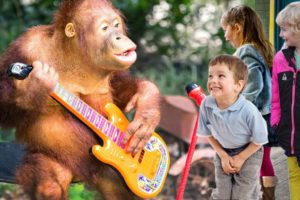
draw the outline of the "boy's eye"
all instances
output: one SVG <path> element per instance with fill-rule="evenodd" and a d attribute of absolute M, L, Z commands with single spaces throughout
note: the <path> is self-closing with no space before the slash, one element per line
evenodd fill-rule
<path fill-rule="evenodd" d="M 222 78 L 226 76 L 224 74 L 220 74 L 219 77 Z"/>

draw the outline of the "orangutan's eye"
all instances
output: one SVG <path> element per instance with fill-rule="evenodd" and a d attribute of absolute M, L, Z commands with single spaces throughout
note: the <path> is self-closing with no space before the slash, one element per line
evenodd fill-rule
<path fill-rule="evenodd" d="M 117 22 L 114 26 L 114 27 L 118 28 L 120 24 L 118 23 Z"/>
<path fill-rule="evenodd" d="M 104 30 L 104 31 L 108 29 L 108 26 L 104 26 L 103 25 L 102 30 Z"/>
<path fill-rule="evenodd" d="M 101 27 L 100 25 L 101 30 L 106 31 L 107 30 L 109 26 L 108 27 L 108 23 L 105 22 L 101 24 Z"/>
<path fill-rule="evenodd" d="M 118 28 L 122 25 L 121 24 L 119 19 L 115 19 L 113 22 L 113 26 L 116 28 Z"/>

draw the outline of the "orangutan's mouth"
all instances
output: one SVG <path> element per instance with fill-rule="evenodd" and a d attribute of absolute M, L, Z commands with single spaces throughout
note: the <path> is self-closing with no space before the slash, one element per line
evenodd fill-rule
<path fill-rule="evenodd" d="M 136 47 L 132 47 L 134 48 L 131 48 L 121 53 L 114 54 L 115 58 L 121 62 L 125 63 L 123 64 L 128 64 L 130 65 L 134 63 L 137 57 L 135 49 L 136 49 Z"/>
<path fill-rule="evenodd" d="M 136 49 L 136 47 L 133 47 L 121 53 L 117 53 L 113 55 L 120 56 L 126 56 L 130 54 L 130 53 L 135 51 Z"/>
<path fill-rule="evenodd" d="M 115 54 L 118 56 L 127 56 L 131 51 L 132 50 L 127 50 L 129 51 L 126 51 L 120 54 Z"/>

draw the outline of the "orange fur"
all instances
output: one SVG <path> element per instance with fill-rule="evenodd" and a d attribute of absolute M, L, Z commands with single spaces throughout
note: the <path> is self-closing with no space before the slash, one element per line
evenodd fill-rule
<path fill-rule="evenodd" d="M 27 154 L 23 163 L 19 168 L 17 174 L 17 179 L 32 199 L 67 199 L 67 190 L 71 180 L 81 180 L 98 190 L 105 199 L 139 199 L 129 191 L 116 171 L 95 159 L 89 152 L 91 146 L 99 142 L 97 137 L 84 125 L 52 99 L 46 91 L 39 85 L 32 85 L 30 77 L 22 81 L 16 80 L 6 75 L 6 71 L 9 65 L 14 62 L 21 62 L 30 64 L 37 59 L 55 68 L 59 76 L 59 81 L 70 91 L 78 95 L 92 107 L 100 113 L 102 104 L 108 101 L 112 101 L 122 109 L 137 91 L 137 82 L 128 74 L 126 64 L 117 62 L 109 56 L 112 52 L 125 50 L 131 41 L 126 36 L 126 28 L 121 20 L 122 27 L 113 29 L 112 33 L 99 35 L 96 24 L 101 17 L 109 20 L 115 16 L 121 19 L 118 11 L 107 0 L 65 0 L 56 14 L 54 18 L 53 24 L 34 27 L 30 29 L 12 43 L 0 59 L 0 123 L 3 128 L 15 127 L 18 141 L 27 145 Z M 72 38 L 65 37 L 64 26 L 69 22 L 75 23 L 76 36 Z M 114 34 L 123 37 L 120 41 L 114 40 Z"/>

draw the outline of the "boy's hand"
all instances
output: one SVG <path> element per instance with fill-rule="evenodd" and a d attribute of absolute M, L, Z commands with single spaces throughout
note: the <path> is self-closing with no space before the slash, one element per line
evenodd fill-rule
<path fill-rule="evenodd" d="M 236 155 L 232 157 L 233 163 L 232 161 L 232 166 L 235 170 L 237 174 L 241 169 L 246 159 L 245 159 L 241 156 L 239 154 L 237 155 Z"/>
<path fill-rule="evenodd" d="M 245 161 L 253 154 L 258 151 L 261 147 L 261 145 L 258 145 L 252 142 L 251 142 L 246 149 L 241 152 L 237 155 L 233 156 L 233 160 L 232 164 L 233 168 L 236 170 L 237 174 L 241 169 Z"/>
<path fill-rule="evenodd" d="M 225 174 L 229 175 L 230 174 L 236 173 L 236 171 L 234 167 L 232 165 L 233 161 L 232 157 L 228 156 L 230 155 L 225 155 L 227 156 L 223 156 L 221 159 L 221 162 L 223 170 L 224 170 Z"/>

